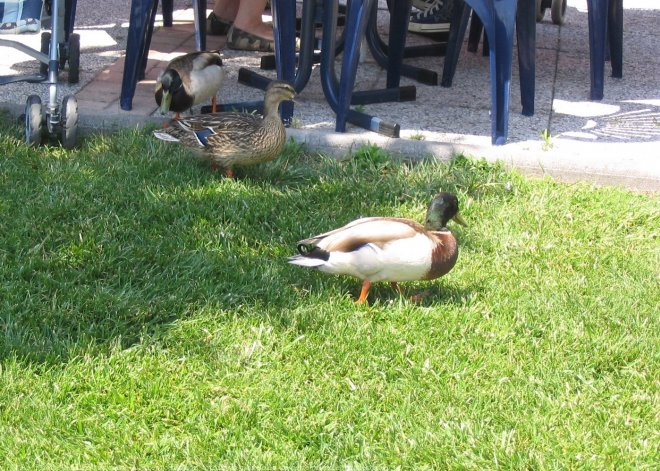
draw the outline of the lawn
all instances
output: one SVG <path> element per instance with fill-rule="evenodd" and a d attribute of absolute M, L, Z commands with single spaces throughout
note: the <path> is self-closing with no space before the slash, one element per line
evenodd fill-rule
<path fill-rule="evenodd" d="M 16 128 L 0 128 L 0 470 L 168 469 L 195 470 L 290 469 L 294 470 L 493 469 L 657 469 L 660 464 L 659 324 L 660 198 L 613 188 L 533 180 L 477 160 L 457 158 L 451 163 L 399 163 L 376 148 L 364 148 L 342 163 L 290 145 L 276 162 L 237 172 L 236 180 L 224 179 L 185 151 L 135 131 L 86 138 L 79 150 L 25 147 Z M 432 195 L 441 189 L 457 193 L 468 227 L 451 225 L 462 249 L 455 269 L 439 280 L 404 284 L 404 297 L 383 283 L 372 287 L 369 305 L 357 306 L 360 280 L 332 276 L 286 264 L 298 240 L 367 215 L 401 216 L 421 220 Z M 420 304 L 409 299 L 419 291 L 427 294 Z"/>

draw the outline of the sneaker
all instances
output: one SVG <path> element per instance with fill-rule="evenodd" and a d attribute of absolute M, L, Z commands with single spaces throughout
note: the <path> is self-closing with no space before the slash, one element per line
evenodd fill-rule
<path fill-rule="evenodd" d="M 35 33 L 40 31 L 41 27 L 41 23 L 40 19 L 32 18 L 27 18 L 27 19 L 19 21 L 19 28 L 21 29 L 21 33 L 24 32 L 28 32 Z"/>
<path fill-rule="evenodd" d="M 411 5 L 419 10 L 426 10 L 433 2 L 433 0 L 413 0 Z"/>
<path fill-rule="evenodd" d="M 20 34 L 28 32 L 34 33 L 40 31 L 41 27 L 41 20 L 32 18 L 28 18 L 17 22 L 7 22 L 0 24 L 0 34 Z"/>
<path fill-rule="evenodd" d="M 19 32 L 18 28 L 18 24 L 15 22 L 5 22 L 1 24 L 0 25 L 0 34 L 18 34 Z"/>
<path fill-rule="evenodd" d="M 411 14 L 409 22 L 408 30 L 412 32 L 423 33 L 431 33 L 448 32 L 450 28 L 450 23 L 453 6 L 453 0 L 434 0 L 427 4 L 427 8 Z"/>

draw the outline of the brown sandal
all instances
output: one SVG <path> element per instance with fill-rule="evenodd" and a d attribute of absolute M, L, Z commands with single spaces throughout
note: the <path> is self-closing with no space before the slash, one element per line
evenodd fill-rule
<path fill-rule="evenodd" d="M 227 34 L 227 47 L 231 49 L 262 52 L 274 52 L 274 40 L 269 40 L 242 30 L 232 25 Z"/>

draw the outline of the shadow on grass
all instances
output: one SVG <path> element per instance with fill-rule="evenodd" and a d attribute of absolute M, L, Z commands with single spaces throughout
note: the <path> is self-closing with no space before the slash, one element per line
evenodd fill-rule
<path fill-rule="evenodd" d="M 114 343 L 126 348 L 175 322 L 209 309 L 265 317 L 289 326 L 287 314 L 294 305 L 306 302 L 299 294 L 301 290 L 322 290 L 331 277 L 287 265 L 286 257 L 294 253 L 296 240 L 339 226 L 361 215 L 396 215 L 398 209 L 421 215 L 429 198 L 441 188 L 465 196 L 493 190 L 483 182 L 501 182 L 502 171 L 461 158 L 449 165 L 426 163 L 416 165 L 394 162 L 374 147 L 361 151 L 344 163 L 303 153 L 300 148 L 290 145 L 278 161 L 255 168 L 239 170 L 237 180 L 225 180 L 178 148 L 159 144 L 139 133 L 123 132 L 111 137 L 91 137 L 80 151 L 20 148 L 13 154 L 7 152 L 17 144 L 9 138 L 0 143 L 4 157 L 0 165 L 14 184 L 2 192 L 2 227 L 1 277 L 0 360 L 14 355 L 30 361 L 58 364 L 75 355 L 106 352 Z M 451 282 L 430 283 L 422 306 L 463 301 L 469 293 L 451 287 Z M 399 297 L 386 284 L 374 288 L 372 298 L 382 302 Z M 338 286 L 359 286 L 359 280 L 342 280 Z"/>

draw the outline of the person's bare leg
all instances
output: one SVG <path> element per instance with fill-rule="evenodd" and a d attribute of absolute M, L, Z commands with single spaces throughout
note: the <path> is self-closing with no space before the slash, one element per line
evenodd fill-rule
<path fill-rule="evenodd" d="M 233 22 L 237 15 L 239 8 L 239 0 L 216 0 L 214 4 L 213 12 L 218 18 L 228 22 Z"/>
<path fill-rule="evenodd" d="M 266 5 L 266 0 L 240 0 L 234 23 L 235 27 L 247 32 L 258 36 L 265 39 L 272 40 L 274 39 L 273 29 L 271 24 L 262 23 L 262 14 Z"/>

